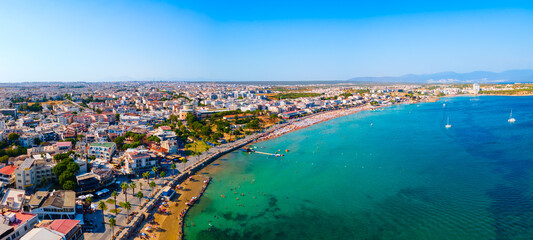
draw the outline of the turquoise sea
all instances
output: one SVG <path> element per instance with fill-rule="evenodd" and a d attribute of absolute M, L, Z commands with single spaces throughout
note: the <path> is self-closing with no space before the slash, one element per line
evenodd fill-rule
<path fill-rule="evenodd" d="M 407 239 L 533 239 L 533 97 L 496 97 L 495 96 L 445 98 L 433 103 L 393 106 L 370 112 L 363 112 L 329 121 L 268 141 L 256 144 L 258 151 L 271 152 L 290 150 L 283 158 L 234 151 L 216 162 L 223 170 L 215 173 L 213 181 L 197 206 L 193 207 L 186 218 L 186 224 L 195 226 L 185 228 L 186 239 Z M 512 109 L 516 124 L 509 124 L 507 120 Z M 445 129 L 448 116 L 452 127 Z"/>

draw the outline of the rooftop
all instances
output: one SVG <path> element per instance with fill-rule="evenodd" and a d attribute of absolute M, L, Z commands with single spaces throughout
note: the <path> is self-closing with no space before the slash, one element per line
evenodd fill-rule
<path fill-rule="evenodd" d="M 75 191 L 59 190 L 61 191 L 57 191 L 50 193 L 50 195 L 45 201 L 42 205 L 42 207 L 48 207 L 52 206 L 58 208 L 74 208 L 75 206 Z"/>
<path fill-rule="evenodd" d="M 32 196 L 30 200 L 29 203 L 30 206 L 39 206 L 48 195 L 48 192 L 46 191 L 38 191 L 33 195 Z"/>
<path fill-rule="evenodd" d="M 12 175 L 15 171 L 17 168 L 18 167 L 11 165 L 7 165 L 9 166 L 6 166 L 1 169 L 0 168 L 0 173 L 6 175 Z"/>
<path fill-rule="evenodd" d="M 21 211 L 8 211 L 1 215 L 0 213 L 0 221 L 4 221 L 5 222 L 0 222 L 15 228 L 22 225 L 27 221 L 31 219 L 37 215 L 29 213 L 24 213 Z M 10 220 L 14 220 L 15 221 L 10 221 Z"/>
<path fill-rule="evenodd" d="M 116 144 L 111 142 L 107 142 L 105 143 L 92 143 L 91 142 L 90 147 L 104 147 L 109 148 L 114 146 Z"/>
<path fill-rule="evenodd" d="M 23 163 L 19 166 L 19 169 L 26 170 L 31 168 L 35 160 L 36 159 L 30 158 L 26 158 L 28 159 L 25 159 Z"/>
<path fill-rule="evenodd" d="M 34 228 L 26 234 L 19 239 L 22 240 L 40 240 L 44 239 L 49 240 L 61 240 L 62 236 L 51 231 L 51 230 L 44 228 Z"/>
<path fill-rule="evenodd" d="M 72 145 L 72 142 L 68 141 L 64 142 L 57 142 L 56 145 L 58 147 L 67 147 Z"/>
<path fill-rule="evenodd" d="M 19 209 L 22 207 L 22 203 L 24 199 L 25 193 L 25 191 L 23 190 L 12 189 L 8 189 L 2 199 L 1 205 L 3 206 L 7 206 L 13 209 Z"/>
<path fill-rule="evenodd" d="M 79 220 L 63 219 L 59 219 L 51 222 L 47 227 L 47 228 L 63 234 L 66 235 L 80 223 L 80 221 Z"/>

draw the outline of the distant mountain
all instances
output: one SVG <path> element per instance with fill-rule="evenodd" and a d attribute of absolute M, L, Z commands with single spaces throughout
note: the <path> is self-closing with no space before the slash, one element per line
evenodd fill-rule
<path fill-rule="evenodd" d="M 467 73 L 445 72 L 430 74 L 419 74 L 421 75 L 410 74 L 402 76 L 392 77 L 358 77 L 347 80 L 351 82 L 370 83 L 420 83 L 418 84 L 427 83 L 506 83 L 504 82 L 518 83 L 533 82 L 533 70 L 509 70 L 499 73 L 484 71 L 478 71 Z"/>

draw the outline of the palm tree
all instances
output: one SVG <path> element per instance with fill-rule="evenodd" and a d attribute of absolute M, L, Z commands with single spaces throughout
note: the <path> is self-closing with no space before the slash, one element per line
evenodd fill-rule
<path fill-rule="evenodd" d="M 130 188 L 132 189 L 132 195 L 136 194 L 135 193 L 134 194 L 136 186 L 135 182 L 133 182 L 130 184 Z"/>
<path fill-rule="evenodd" d="M 143 178 L 145 178 L 147 180 L 150 178 L 151 174 L 150 172 L 145 172 L 142 174 Z"/>
<path fill-rule="evenodd" d="M 183 157 L 181 159 L 182 163 L 186 163 L 188 161 L 187 158 Z"/>
<path fill-rule="evenodd" d="M 116 221 L 114 217 L 110 217 L 109 220 L 109 224 L 112 229 L 112 240 L 114 236 L 115 235 L 114 232 L 114 228 L 116 225 Z"/>
<path fill-rule="evenodd" d="M 139 200 L 139 207 L 141 203 L 141 201 L 144 196 L 142 192 L 143 191 L 139 191 L 136 195 L 136 196 Z"/>
<path fill-rule="evenodd" d="M 121 184 L 121 186 L 123 193 L 125 195 L 125 199 L 127 202 L 127 194 L 126 190 L 130 187 L 129 186 L 128 184 L 124 182 L 124 183 Z"/>
<path fill-rule="evenodd" d="M 93 201 L 93 198 L 89 196 L 89 197 L 86 198 L 85 201 L 89 206 Z"/>
<path fill-rule="evenodd" d="M 163 171 L 160 172 L 160 177 L 163 178 L 166 176 L 166 173 Z"/>
<path fill-rule="evenodd" d="M 125 209 L 127 210 L 127 214 L 126 221 L 128 216 L 129 218 L 129 210 L 131 210 L 131 203 L 127 201 L 126 202 L 122 202 L 122 205 L 121 206 Z"/>
<path fill-rule="evenodd" d="M 105 210 L 107 210 L 107 206 L 104 201 L 100 201 L 98 204 L 98 209 L 99 207 L 102 211 L 102 223 L 105 224 L 104 213 Z"/>
<path fill-rule="evenodd" d="M 142 187 L 143 185 L 141 181 L 139 181 L 139 186 L 141 191 L 142 189 Z"/>
<path fill-rule="evenodd" d="M 117 203 L 116 199 L 118 196 L 119 195 L 117 191 L 113 191 L 111 195 L 114 199 L 114 205 L 115 213 L 115 217 L 117 214 Z"/>
<path fill-rule="evenodd" d="M 176 166 L 173 162 L 171 165 L 171 169 L 173 170 L 173 175 L 175 175 L 175 172 Z"/>
<path fill-rule="evenodd" d="M 156 186 L 156 183 L 153 181 L 149 183 L 149 184 L 152 189 L 152 193 L 153 191 L 153 190 Z"/>
<path fill-rule="evenodd" d="M 156 169 L 158 168 L 154 166 L 152 169 L 152 170 L 154 173 L 154 178 L 157 179 L 157 174 L 156 174 L 158 169 Z"/>

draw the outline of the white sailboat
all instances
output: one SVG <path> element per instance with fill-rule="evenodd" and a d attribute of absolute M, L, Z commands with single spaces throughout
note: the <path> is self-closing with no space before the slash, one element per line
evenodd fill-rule
<path fill-rule="evenodd" d="M 514 123 L 516 121 L 515 118 L 512 117 L 512 109 L 510 115 L 510 116 L 508 120 L 509 123 Z"/>
<path fill-rule="evenodd" d="M 449 118 L 448 116 L 447 123 L 445 126 L 447 128 L 451 128 L 452 126 L 452 124 L 451 126 L 449 122 Z"/>

